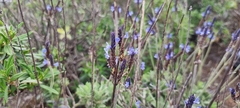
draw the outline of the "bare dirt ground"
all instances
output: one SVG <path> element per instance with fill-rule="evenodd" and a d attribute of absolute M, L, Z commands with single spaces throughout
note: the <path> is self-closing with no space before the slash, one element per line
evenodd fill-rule
<path fill-rule="evenodd" d="M 230 79 L 231 73 L 230 71 L 229 74 L 227 78 L 226 82 L 223 86 L 224 90 L 218 94 L 218 96 L 216 100 L 214 101 L 218 102 L 218 108 L 236 108 L 236 104 L 230 96 L 229 88 L 235 88 L 236 84 L 240 81 L 239 73 L 234 74 L 232 79 L 231 77 Z M 220 44 L 216 43 L 214 43 L 212 47 L 209 55 L 207 59 L 206 64 L 203 68 L 205 70 L 201 77 L 202 81 L 207 81 L 213 69 L 216 68 L 217 64 L 219 63 L 223 56 L 225 52 L 226 47 Z M 217 88 L 219 84 L 222 80 L 224 76 L 224 72 L 227 72 L 224 70 L 217 78 L 209 88 L 208 88 L 210 93 L 213 94 L 215 93 Z M 232 82 L 234 83 L 230 83 L 235 77 L 236 80 Z M 225 67 L 226 69 L 229 67 Z M 224 100 L 226 101 L 223 101 Z"/>

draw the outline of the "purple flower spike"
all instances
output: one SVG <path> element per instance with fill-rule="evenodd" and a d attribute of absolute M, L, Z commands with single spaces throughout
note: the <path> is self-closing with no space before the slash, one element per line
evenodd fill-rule
<path fill-rule="evenodd" d="M 44 59 L 43 63 L 41 64 L 44 66 L 48 64 L 48 60 Z"/>
<path fill-rule="evenodd" d="M 110 51 L 111 46 L 106 42 L 106 47 L 104 48 L 105 54 L 104 54 L 106 59 L 109 59 L 110 57 L 108 53 L 109 49 Z"/>
<path fill-rule="evenodd" d="M 116 36 L 115 41 L 117 44 L 120 40 L 120 38 L 118 37 L 117 38 Z"/>
<path fill-rule="evenodd" d="M 186 100 L 185 101 L 186 108 L 192 108 L 192 105 L 195 104 L 200 104 L 199 98 L 195 98 L 194 94 L 193 94 Z"/>
<path fill-rule="evenodd" d="M 158 59 L 159 58 L 157 52 L 154 56 L 154 58 Z"/>
<path fill-rule="evenodd" d="M 168 39 L 172 38 L 172 33 L 169 33 L 167 36 Z"/>
<path fill-rule="evenodd" d="M 173 83 L 172 81 L 171 81 L 165 85 L 169 88 L 171 88 Z M 175 83 L 173 86 L 174 89 L 178 89 L 177 88 Z"/>
<path fill-rule="evenodd" d="M 196 99 L 195 97 L 194 104 L 200 104 L 200 100 L 198 97 Z"/>
<path fill-rule="evenodd" d="M 234 88 L 229 88 L 230 94 L 231 92 L 231 96 L 234 100 L 235 98 L 235 96 L 236 92 Z"/>
<path fill-rule="evenodd" d="M 122 63 L 120 67 L 120 71 L 123 72 L 126 66 L 126 60 L 125 58 L 122 62 Z"/>
<path fill-rule="evenodd" d="M 48 40 L 45 44 L 45 47 L 46 49 L 50 47 L 50 42 Z"/>
<path fill-rule="evenodd" d="M 127 17 L 131 17 L 133 15 L 133 11 L 128 11 Z"/>
<path fill-rule="evenodd" d="M 108 52 L 109 51 L 111 47 L 108 43 L 107 41 L 106 43 L 106 47 L 104 49 L 105 52 Z"/>
<path fill-rule="evenodd" d="M 202 13 L 202 17 L 205 18 L 206 16 L 210 14 L 211 8 L 209 5 L 204 13 Z"/>
<path fill-rule="evenodd" d="M 154 30 L 151 30 L 151 33 L 150 31 L 150 27 L 147 27 L 146 30 L 147 34 L 149 31 L 152 36 L 153 34 L 154 36 L 155 32 Z"/>
<path fill-rule="evenodd" d="M 129 78 L 127 78 L 125 83 L 125 87 L 128 88 L 130 87 L 131 83 L 131 79 Z"/>
<path fill-rule="evenodd" d="M 149 25 L 152 25 L 153 23 L 150 19 L 148 22 Z"/>
<path fill-rule="evenodd" d="M 186 53 L 189 53 L 191 49 L 190 45 L 188 44 L 187 43 L 186 48 L 184 44 L 180 44 L 179 46 L 181 49 L 181 50 L 185 50 Z M 184 48 L 185 48 L 186 49 L 184 49 Z"/>
<path fill-rule="evenodd" d="M 62 11 L 62 7 L 56 7 L 56 9 L 59 13 L 60 12 Z"/>
<path fill-rule="evenodd" d="M 145 70 L 145 62 L 141 62 L 141 64 L 140 68 L 142 71 Z"/>
<path fill-rule="evenodd" d="M 49 5 L 47 5 L 46 8 L 49 12 L 51 10 L 51 6 Z"/>
<path fill-rule="evenodd" d="M 185 46 L 184 45 L 182 42 L 179 46 L 182 50 L 183 50 Z"/>
<path fill-rule="evenodd" d="M 129 38 L 128 32 L 126 32 L 124 36 L 124 38 Z"/>
<path fill-rule="evenodd" d="M 202 30 L 200 29 L 202 28 L 196 28 L 198 29 L 194 32 L 198 35 L 200 35 Z"/>
<path fill-rule="evenodd" d="M 106 59 L 109 59 L 110 57 L 108 53 L 106 53 L 104 54 Z"/>
<path fill-rule="evenodd" d="M 139 20 L 140 19 L 136 16 L 134 19 L 135 22 L 138 22 Z"/>
<path fill-rule="evenodd" d="M 138 49 L 137 48 L 135 49 L 132 47 L 130 47 L 128 51 L 128 55 L 134 55 L 138 53 Z"/>
<path fill-rule="evenodd" d="M 141 107 L 140 103 L 141 104 L 140 100 L 137 100 L 136 103 L 135 103 L 137 108 L 141 108 Z"/>
<path fill-rule="evenodd" d="M 136 40 L 137 40 L 140 35 L 139 33 L 135 33 L 133 37 L 135 41 Z"/>
<path fill-rule="evenodd" d="M 155 11 L 155 15 L 156 14 L 160 11 L 160 8 L 156 7 L 154 11 Z"/>
<path fill-rule="evenodd" d="M 212 33 L 208 35 L 208 37 L 210 40 L 210 41 L 214 39 L 214 33 Z"/>
<path fill-rule="evenodd" d="M 118 7 L 118 13 L 121 13 L 122 12 L 122 8 L 120 7 Z"/>
<path fill-rule="evenodd" d="M 191 49 L 190 45 L 187 45 L 185 51 L 187 53 L 189 53 Z"/>
<path fill-rule="evenodd" d="M 59 63 L 57 61 L 55 64 L 54 62 L 54 67 L 56 67 L 56 69 L 59 65 Z"/>
<path fill-rule="evenodd" d="M 114 31 L 113 33 L 112 31 L 111 36 L 111 49 L 115 50 L 116 44 Z"/>
<path fill-rule="evenodd" d="M 173 12 L 176 12 L 177 11 L 177 7 L 174 6 L 172 9 Z"/>
<path fill-rule="evenodd" d="M 134 0 L 134 3 L 138 4 L 142 3 L 142 0 Z"/>
<path fill-rule="evenodd" d="M 165 57 L 167 59 L 165 60 L 170 60 L 174 55 L 172 51 L 168 51 L 168 52 Z"/>
<path fill-rule="evenodd" d="M 239 29 L 233 33 L 232 34 L 232 41 L 236 41 L 239 36 L 240 32 L 240 29 Z"/>
<path fill-rule="evenodd" d="M 42 51 L 42 56 L 45 57 L 47 52 L 46 48 L 43 48 Z"/>
<path fill-rule="evenodd" d="M 112 4 L 110 8 L 111 12 L 115 12 L 113 11 L 115 10 L 113 5 Z"/>
<path fill-rule="evenodd" d="M 173 44 L 174 43 L 170 42 L 169 43 L 164 45 L 165 50 L 166 49 L 170 49 L 173 48 Z"/>

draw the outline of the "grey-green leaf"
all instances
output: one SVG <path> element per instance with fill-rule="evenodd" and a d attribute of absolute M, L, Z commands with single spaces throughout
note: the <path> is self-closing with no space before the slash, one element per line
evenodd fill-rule
<path fill-rule="evenodd" d="M 4 52 L 5 52 L 9 55 L 13 55 L 13 50 L 11 46 L 9 45 L 5 45 L 4 48 Z"/>
<path fill-rule="evenodd" d="M 48 86 L 44 85 L 40 85 L 40 87 L 48 91 L 57 95 L 59 94 L 56 90 Z"/>

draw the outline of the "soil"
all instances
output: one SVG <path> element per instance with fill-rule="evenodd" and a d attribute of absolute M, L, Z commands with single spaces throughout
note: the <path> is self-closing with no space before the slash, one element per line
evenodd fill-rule
<path fill-rule="evenodd" d="M 224 54 L 226 49 L 226 45 L 223 45 L 219 43 L 214 43 L 212 46 L 212 47 L 206 62 L 204 66 L 203 67 L 204 70 L 202 75 L 201 78 L 202 81 L 207 81 L 213 69 L 216 68 L 218 64 L 222 58 Z M 230 80 L 231 72 L 229 72 L 226 82 L 223 86 L 225 89 L 221 92 L 219 94 L 216 100 L 215 100 L 218 104 L 218 108 L 235 108 L 237 107 L 235 102 L 234 101 L 231 97 L 230 95 L 229 88 L 235 88 L 237 83 L 240 82 L 240 80 L 239 73 L 235 73 L 231 79 Z M 230 67 L 225 67 L 225 68 L 213 83 L 208 89 L 211 94 L 213 94 L 215 93 L 217 88 L 219 84 L 222 80 L 224 76 L 224 72 L 226 72 L 226 70 Z M 233 83 L 229 84 L 235 77 L 236 79 Z"/>

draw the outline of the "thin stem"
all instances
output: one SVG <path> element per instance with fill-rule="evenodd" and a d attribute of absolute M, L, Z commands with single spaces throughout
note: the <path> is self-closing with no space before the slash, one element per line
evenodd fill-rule
<path fill-rule="evenodd" d="M 61 88 L 60 86 L 61 90 L 60 88 L 60 94 L 57 100 L 58 104 L 59 103 L 59 99 L 60 99 L 62 93 L 63 93 L 63 97 L 65 101 L 66 100 L 65 93 L 64 95 L 66 88 L 66 87 L 65 83 L 66 85 L 65 81 L 66 77 L 65 79 L 66 75 L 66 70 L 63 69 L 63 66 L 61 69 L 65 70 L 64 71 L 63 75 L 59 74 L 61 75 L 59 76 L 61 80 L 61 86 L 60 84 Z M 65 42 L 64 43 L 64 47 L 65 45 L 64 50 L 64 54 L 61 55 L 67 54 L 66 53 L 66 45 L 67 39 L 66 41 L 67 37 L 66 29 L 66 25 L 65 22 L 66 24 L 65 17 L 65 11 L 64 4 L 64 0 L 62 0 L 62 11 L 63 23 L 64 37 Z M 74 101 L 73 103 L 75 103 Z M 64 60 L 64 57 L 63 58 Z M 59 63 L 60 65 L 60 62 Z M 61 74 L 61 71 L 60 72 Z"/>
<path fill-rule="evenodd" d="M 168 100 L 173 90 L 174 86 L 175 83 L 177 78 L 180 71 L 180 69 L 182 65 L 183 59 L 183 57 L 185 53 L 184 51 L 180 57 L 180 61 L 178 62 L 180 62 L 178 67 L 176 71 L 176 74 L 174 78 L 171 86 L 170 91 L 168 95 L 166 100 L 165 100 L 163 108 L 164 108 L 167 102 L 167 98 Z M 181 19 L 179 26 L 180 28 L 180 26 L 182 22 L 182 21 Z M 183 20 L 184 16 L 184 14 L 182 18 Z M 180 29 L 179 28 L 179 30 L 180 30 Z"/>
<path fill-rule="evenodd" d="M 176 107 L 178 108 L 178 106 L 180 103 L 182 97 L 184 93 L 189 81 L 192 76 L 192 71 L 187 78 L 187 80 L 185 82 L 183 88 L 182 86 L 181 95 L 180 93 L 179 98 L 177 102 Z"/>
<path fill-rule="evenodd" d="M 92 71 L 92 75 L 91 90 L 91 107 L 94 108 L 94 79 L 95 65 L 95 46 L 96 42 L 95 44 L 96 34 L 96 23 L 95 19 L 96 21 L 95 17 L 92 17 L 92 20 L 93 24 L 92 22 L 93 26 L 93 35 L 94 37 L 92 47 L 91 53 L 92 51 L 91 57 L 92 67 L 91 65 Z M 96 7 L 96 1 L 94 0 L 92 0 L 92 16 L 96 15 L 95 14 L 95 8 L 93 7 Z"/>
<path fill-rule="evenodd" d="M 141 17 L 140 32 L 140 36 L 138 38 L 138 50 L 137 63 L 136 70 L 134 76 L 135 74 L 134 82 L 132 90 L 132 94 L 130 102 L 130 108 L 132 108 L 133 98 L 134 100 L 136 89 L 137 91 L 137 81 L 139 74 L 140 66 L 141 58 L 140 60 L 141 56 L 141 49 L 142 37 L 142 33 L 144 21 L 145 7 L 145 0 L 143 0 L 142 3 L 142 13 Z"/>
<path fill-rule="evenodd" d="M 160 60 L 160 56 L 159 59 L 157 61 L 157 72 L 156 70 L 157 74 L 157 79 L 156 92 L 156 108 L 158 108 L 158 104 L 159 94 L 159 85 L 160 81 L 159 78 L 159 74 L 162 70 L 162 64 L 160 62 L 161 58 Z M 160 69 L 161 69 L 161 70 L 160 71 Z"/>
<path fill-rule="evenodd" d="M 150 32 L 147 32 L 147 33 L 142 40 L 141 48 L 142 47 L 145 45 L 145 44 L 147 40 L 150 35 Z M 158 19 L 166 3 L 165 2 L 161 5 L 160 9 L 161 8 L 158 13 L 157 12 L 156 19 L 157 19 Z M 150 27 L 149 31 L 151 31 L 156 24 L 157 20 L 156 20 L 155 20 L 151 27 Z"/>
<path fill-rule="evenodd" d="M 20 0 L 16 0 L 18 1 L 18 5 L 20 12 L 22 20 L 24 24 L 25 32 L 26 30 L 29 45 L 30 49 L 31 56 L 34 68 L 34 72 L 37 82 L 39 88 L 40 90 L 41 88 L 40 89 L 40 85 L 37 72 L 36 70 L 36 66 L 35 61 L 33 54 L 32 47 L 29 36 L 28 27 L 27 29 L 26 23 L 24 19 L 21 7 Z M 41 90 L 40 91 L 40 98 L 41 102 L 40 102 L 42 106 L 42 108 L 44 108 L 43 102 L 43 98 L 42 95 Z"/>
<path fill-rule="evenodd" d="M 114 89 L 113 87 L 112 99 L 111 108 L 115 108 L 116 107 L 117 99 L 117 92 L 116 94 L 117 88 L 117 71 L 118 67 L 117 69 L 115 65 L 113 67 L 113 81 L 114 79 L 113 83 Z M 115 36 L 118 36 L 118 23 L 119 25 L 118 16 L 118 12 L 116 10 L 117 7 L 116 0 L 114 2 L 115 11 L 114 12 L 114 17 L 115 15 L 114 20 L 114 30 Z M 114 52 L 115 54 L 115 49 Z"/>
<path fill-rule="evenodd" d="M 170 0 L 170 4 L 169 2 L 166 15 L 166 18 L 164 22 L 163 32 L 162 37 L 162 38 L 164 44 L 164 39 L 166 27 L 169 15 L 169 12 L 171 4 L 173 0 Z"/>

